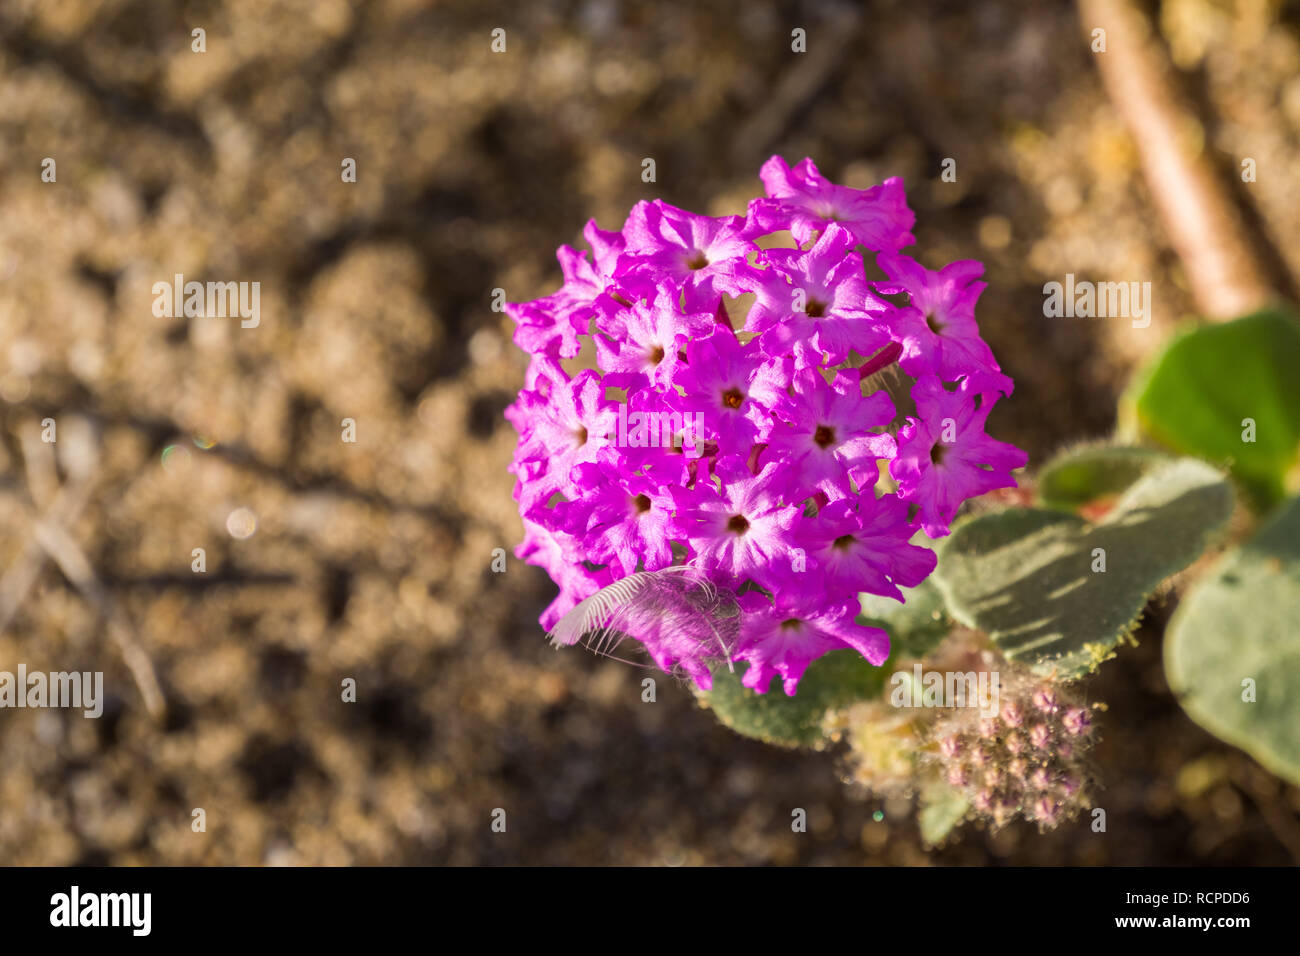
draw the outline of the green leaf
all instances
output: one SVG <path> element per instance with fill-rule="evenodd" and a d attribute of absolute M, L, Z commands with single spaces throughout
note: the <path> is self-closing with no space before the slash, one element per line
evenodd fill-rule
<path fill-rule="evenodd" d="M 1268 769 L 1300 785 L 1300 499 L 1292 499 L 1252 539 L 1225 555 L 1214 571 L 1192 590 L 1171 619 L 1164 650 L 1168 682 L 1191 718 L 1221 739 L 1246 750 Z M 1254 702 L 1243 701 L 1245 679 L 1254 681 Z"/>
<path fill-rule="evenodd" d="M 1094 525 L 1075 515 L 1041 509 L 1012 509 L 978 517 L 957 526 L 941 548 L 936 580 L 955 619 L 985 632 L 1009 659 L 1027 664 L 1040 673 L 1070 679 L 1091 672 L 1133 628 L 1151 593 L 1165 578 L 1187 566 L 1200 555 L 1233 511 L 1232 490 L 1220 472 L 1194 459 L 1178 459 L 1150 471 L 1127 490 L 1103 519 Z"/>
<path fill-rule="evenodd" d="M 1094 446 L 1067 451 L 1057 456 L 1041 469 L 1037 482 L 1037 499 L 1047 508 L 1071 511 L 1116 497 L 1147 473 L 1171 460 L 1168 454 L 1153 449 L 1129 447 Z"/>
<path fill-rule="evenodd" d="M 786 747 L 820 747 L 824 742 L 822 724 L 828 710 L 845 706 L 855 701 L 880 696 L 885 683 L 885 667 L 875 667 L 850 648 L 831 652 L 812 662 L 801 679 L 796 697 L 787 697 L 778 679 L 773 679 L 766 694 L 760 695 L 741 685 L 742 668 L 733 673 L 723 666 L 714 672 L 712 690 L 697 693 L 701 701 L 708 705 L 723 724 L 743 735 Z"/>
<path fill-rule="evenodd" d="M 1135 384 L 1126 400 L 1131 427 L 1176 452 L 1192 454 L 1229 467 L 1257 509 L 1266 510 L 1285 498 L 1288 487 L 1300 479 L 1296 464 L 1300 442 L 1300 325 L 1293 316 L 1278 310 L 1267 310 L 1227 323 L 1199 327 L 1176 338 Z M 1255 423 L 1254 441 L 1243 440 L 1247 418 Z"/>
<path fill-rule="evenodd" d="M 939 781 L 932 781 L 922 789 L 919 800 L 918 822 L 922 838 L 926 844 L 933 846 L 942 842 L 956 826 L 964 820 L 970 808 L 969 802 L 959 791 Z"/>

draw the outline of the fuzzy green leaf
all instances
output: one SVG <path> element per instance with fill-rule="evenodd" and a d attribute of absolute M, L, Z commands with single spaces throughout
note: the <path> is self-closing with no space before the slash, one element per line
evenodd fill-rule
<path fill-rule="evenodd" d="M 955 619 L 986 632 L 1007 657 L 1033 667 L 1038 672 L 1072 679 L 1092 671 L 1133 628 L 1152 591 L 1166 578 L 1196 560 L 1233 511 L 1232 490 L 1220 472 L 1194 459 L 1178 459 L 1151 471 L 1129 488 L 1100 522 L 1091 524 L 1076 515 L 1040 509 L 1012 509 L 981 516 L 957 526 L 940 550 L 936 580 Z"/>
<path fill-rule="evenodd" d="M 1297 480 L 1297 456 L 1300 446 L 1300 327 L 1294 316 L 1279 310 L 1268 310 L 1226 323 L 1199 327 L 1176 338 L 1135 384 L 1126 402 L 1130 427 L 1175 451 L 1195 455 L 1229 467 L 1256 507 L 1264 511 L 1278 503 Z M 1247 419 L 1254 422 L 1253 441 L 1244 440 Z"/>
<path fill-rule="evenodd" d="M 1187 713 L 1210 732 L 1249 753 L 1274 772 L 1300 785 L 1300 518 L 1300 499 L 1293 499 L 1250 540 L 1227 554 L 1215 570 L 1193 589 L 1171 619 L 1164 650 L 1168 681 Z M 1244 700 L 1246 679 L 1253 681 L 1254 701 Z"/>
<path fill-rule="evenodd" d="M 1151 470 L 1171 461 L 1170 455 L 1147 448 L 1095 446 L 1068 451 L 1051 460 L 1038 474 L 1037 495 L 1040 502 L 1047 508 L 1072 511 L 1087 505 L 1116 497 Z"/>
<path fill-rule="evenodd" d="M 773 680 L 766 694 L 760 695 L 741 685 L 742 667 L 733 673 L 723 666 L 714 672 L 712 690 L 697 693 L 700 699 L 712 709 L 719 721 L 738 733 L 774 744 L 789 747 L 820 747 L 825 741 L 822 724 L 828 710 L 843 707 L 855 701 L 879 696 L 883 690 L 887 669 L 873 666 L 854 650 L 842 649 L 831 652 L 812 662 L 801 679 L 796 697 L 787 697 L 778 678 Z"/>

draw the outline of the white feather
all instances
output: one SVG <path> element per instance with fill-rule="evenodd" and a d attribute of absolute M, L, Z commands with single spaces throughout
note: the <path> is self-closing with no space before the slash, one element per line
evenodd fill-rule
<path fill-rule="evenodd" d="M 636 572 L 601 589 L 579 603 L 562 617 L 547 635 L 554 646 L 572 646 L 586 633 L 601 630 L 609 619 L 618 609 L 631 601 L 639 591 L 652 581 L 652 572 Z"/>
<path fill-rule="evenodd" d="M 612 626 L 631 606 L 648 585 L 657 581 L 659 575 L 674 574 L 687 574 L 712 601 L 716 596 L 716 588 L 698 569 L 689 565 L 678 565 L 651 572 L 647 571 L 636 572 L 602 588 L 575 606 L 560 619 L 547 635 L 554 646 L 570 646 L 578 642 L 584 634 L 590 634 L 587 645 L 598 653 L 609 653 L 622 639 L 623 635 Z"/>

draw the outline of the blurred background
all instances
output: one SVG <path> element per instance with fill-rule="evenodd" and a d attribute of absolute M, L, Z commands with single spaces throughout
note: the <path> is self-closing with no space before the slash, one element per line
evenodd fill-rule
<path fill-rule="evenodd" d="M 640 670 L 546 644 L 536 618 L 555 593 L 545 574 L 510 557 L 506 574 L 490 572 L 493 548 L 512 550 L 522 535 L 506 470 L 516 437 L 501 415 L 522 382 L 524 358 L 510 343 L 511 321 L 490 309 L 494 287 L 516 302 L 552 292 L 560 280 L 553 253 L 592 217 L 616 230 L 634 201 L 655 197 L 713 215 L 743 212 L 766 156 L 813 157 L 829 178 L 859 188 L 901 174 L 917 217 L 918 255 L 930 268 L 971 256 L 988 264 L 980 325 L 1018 390 L 995 411 L 989 431 L 1043 459 L 1065 444 L 1107 435 L 1130 371 L 1194 305 L 1187 276 L 1161 228 L 1130 132 L 1105 94 L 1078 10 L 1070 2 L 668 3 L 631 0 L 430 3 L 413 0 L 7 0 L 0 9 L 0 647 L 0 670 L 103 670 L 107 700 L 99 721 L 66 711 L 0 710 L 0 864 L 1286 864 L 1300 862 L 1300 794 L 1190 723 L 1168 693 L 1159 659 L 1164 603 L 1151 609 L 1137 647 L 1106 666 L 1089 691 L 1107 704 L 1097 755 L 1109 832 L 1093 835 L 1084 822 L 1044 835 L 1021 823 L 994 835 L 968 827 L 941 850 L 923 849 L 907 805 L 883 805 L 843 786 L 836 754 L 786 752 L 731 734 L 672 680 L 661 679 L 657 704 L 641 703 Z M 1169 0 L 1144 6 L 1197 118 L 1186 130 L 1232 188 L 1240 155 L 1258 159 L 1259 181 L 1232 193 L 1250 224 L 1284 250 L 1300 250 L 1300 4 L 1257 0 Z M 1043 318 L 1043 284 L 1068 274 L 1154 284 L 1153 323 Z M 152 283 L 185 279 L 261 282 L 261 326 L 242 330 L 237 319 L 155 317 Z M 808 809 L 809 833 L 790 833 L 790 808 Z M 807 54 L 791 53 L 791 29 L 807 31 Z M 490 831 L 492 809 L 507 810 L 507 833 Z M 657 183 L 640 181 L 644 157 L 656 159 Z M 45 418 L 56 419 L 59 442 L 40 441 Z M 356 183 L 341 182 L 342 159 L 356 159 Z M 956 159 L 956 183 L 939 180 L 943 159 Z M 343 679 L 356 680 L 357 703 L 340 701 Z M 341 442 L 342 419 L 355 420 L 357 443 Z M 41 181 L 43 158 L 57 161 L 57 182 Z M 193 28 L 206 30 L 206 53 L 191 51 Z M 490 51 L 496 27 L 506 29 L 506 53 Z M 193 809 L 205 810 L 206 833 L 191 831 Z"/>

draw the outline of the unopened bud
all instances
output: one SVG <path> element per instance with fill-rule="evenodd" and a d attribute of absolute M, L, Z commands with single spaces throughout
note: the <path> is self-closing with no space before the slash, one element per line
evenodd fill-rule
<path fill-rule="evenodd" d="M 1072 735 L 1079 736 L 1088 733 L 1092 726 L 1091 716 L 1086 710 L 1079 708 L 1074 708 L 1067 711 L 1062 718 L 1062 725 Z"/>
<path fill-rule="evenodd" d="M 1057 814 L 1057 808 L 1054 802 L 1050 798 L 1043 797 L 1034 802 L 1032 810 L 1035 819 L 1045 824 L 1049 825 L 1055 822 Z"/>

